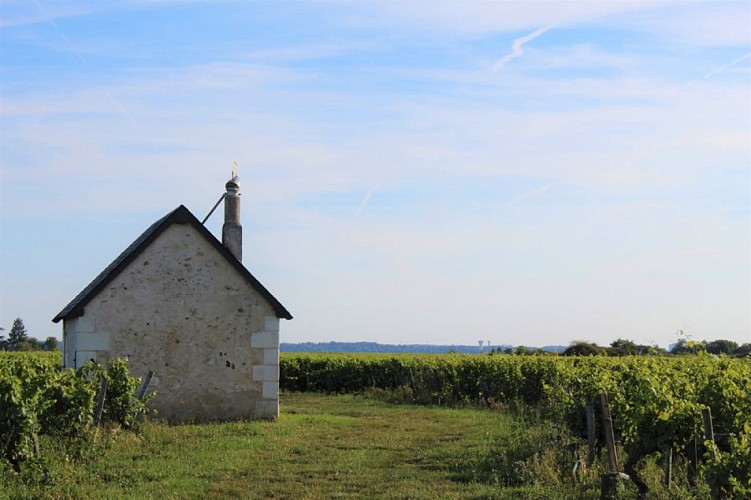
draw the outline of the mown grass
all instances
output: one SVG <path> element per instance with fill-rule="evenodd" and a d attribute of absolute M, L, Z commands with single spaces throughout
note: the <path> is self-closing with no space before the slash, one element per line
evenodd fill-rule
<path fill-rule="evenodd" d="M 0 469 L 0 498 L 274 498 L 297 499 L 350 498 L 498 498 L 502 499 L 599 498 L 599 478 L 605 467 L 602 460 L 573 480 L 571 471 L 577 457 L 586 455 L 581 442 L 571 439 L 562 428 L 534 413 L 534 409 L 524 405 L 493 409 L 451 408 L 387 403 L 376 397 L 306 393 L 283 393 L 279 421 L 170 425 L 159 421 L 145 422 L 139 434 L 115 429 L 100 429 L 96 454 L 86 461 L 68 461 L 62 452 L 45 454 L 46 464 L 29 464 L 19 475 Z M 706 498 L 707 488 L 689 490 L 680 485 L 670 490 L 660 487 L 660 463 L 649 461 L 644 472 L 655 499 Z M 635 498 L 636 489 L 628 484 L 620 497 Z"/>
<path fill-rule="evenodd" d="M 485 498 L 598 498 L 597 488 L 568 485 L 548 477 L 532 480 L 522 474 L 545 474 L 544 468 L 535 469 L 535 461 L 523 461 L 527 433 L 539 432 L 511 412 L 396 405 L 361 396 L 287 393 L 282 396 L 282 414 L 277 422 L 247 422 L 177 425 L 147 421 L 139 435 L 120 431 L 100 432 L 101 454 L 83 463 L 64 462 L 63 456 L 50 466 L 49 481 L 14 481 L 1 492 L 12 498 L 35 497 L 62 498 Z M 521 443 L 505 462 L 495 459 L 504 443 Z M 501 467 L 528 469 L 518 477 Z M 535 460 L 545 462 L 544 456 Z"/>

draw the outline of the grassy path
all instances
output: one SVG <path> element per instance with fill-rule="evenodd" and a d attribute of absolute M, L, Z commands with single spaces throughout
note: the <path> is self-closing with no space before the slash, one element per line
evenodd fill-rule
<path fill-rule="evenodd" d="M 356 396 L 325 396 L 310 394 L 282 394 L 282 417 L 276 422 L 258 422 L 170 426 L 158 423 L 146 424 L 140 437 L 122 433 L 110 439 L 106 453 L 96 460 L 76 467 L 61 468 L 54 488 L 25 493 L 54 497 L 159 498 L 440 498 L 541 498 L 551 496 L 541 491 L 510 490 L 478 480 L 476 469 L 498 439 L 515 431 L 514 419 L 501 413 L 467 409 L 450 409 L 388 404 Z"/>

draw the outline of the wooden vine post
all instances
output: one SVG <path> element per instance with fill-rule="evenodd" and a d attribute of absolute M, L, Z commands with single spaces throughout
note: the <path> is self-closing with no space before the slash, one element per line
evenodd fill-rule
<path fill-rule="evenodd" d="M 710 407 L 702 409 L 702 414 L 704 425 L 704 436 L 706 441 L 710 441 L 714 445 L 714 434 L 711 413 Z M 712 446 L 709 451 L 712 457 L 715 458 L 715 450 L 713 446 Z"/>
<path fill-rule="evenodd" d="M 628 479 L 628 476 L 619 472 L 615 444 L 614 432 L 611 413 L 610 414 L 608 399 L 606 393 L 600 393 L 599 397 L 601 405 L 604 432 L 607 450 L 609 468 L 610 472 L 602 477 L 600 500 L 608 500 L 620 498 L 619 487 L 621 483 L 624 479 Z"/>
<path fill-rule="evenodd" d="M 618 473 L 618 464 L 615 446 L 615 441 L 611 413 L 610 413 L 607 395 L 606 393 L 600 393 L 600 400 L 602 408 L 603 425 L 608 455 L 609 468 L 611 473 Z"/>
<path fill-rule="evenodd" d="M 137 396 L 138 400 L 143 400 L 145 396 L 148 389 L 150 383 L 153 377 L 154 373 L 152 370 L 149 370 L 146 377 L 138 391 Z"/>
<path fill-rule="evenodd" d="M 709 441 L 710 445 L 708 449 L 709 454 L 712 458 L 716 458 L 715 438 L 710 408 L 702 408 L 702 414 L 704 426 L 704 435 L 705 441 Z M 711 489 L 711 496 L 713 500 L 717 500 L 721 498 L 720 492 L 717 487 L 713 485 Z"/>
<path fill-rule="evenodd" d="M 594 464 L 596 449 L 596 428 L 594 406 L 592 399 L 588 398 L 585 408 L 586 414 L 586 419 L 588 443 L 588 455 L 587 464 L 590 468 Z"/>
<path fill-rule="evenodd" d="M 690 486 L 695 487 L 696 485 L 696 476 L 698 468 L 698 461 L 697 440 L 695 436 L 688 444 L 687 448 L 688 464 L 688 482 Z"/>
<path fill-rule="evenodd" d="M 673 446 L 669 446 L 665 449 L 664 456 L 664 483 L 668 490 L 671 486 L 672 480 L 672 472 L 673 450 Z"/>
<path fill-rule="evenodd" d="M 103 377 L 97 398 L 97 402 L 95 407 L 94 418 L 94 426 L 98 426 L 100 423 L 105 401 L 105 397 L 108 385 L 108 379 L 105 377 Z"/>

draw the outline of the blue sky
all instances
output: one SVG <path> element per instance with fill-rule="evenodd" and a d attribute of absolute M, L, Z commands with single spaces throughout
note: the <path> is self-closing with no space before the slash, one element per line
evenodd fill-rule
<path fill-rule="evenodd" d="M 106 2 L 10 0 L 0 4 L 0 325 L 7 329 L 18 315 L 37 338 L 62 334 L 50 319 L 153 221 L 183 203 L 202 219 L 219 196 L 236 160 L 242 181 L 245 264 L 296 317 L 283 325 L 282 341 L 360 341 L 473 344 L 480 338 L 499 344 L 547 345 L 582 339 L 606 344 L 619 337 L 666 346 L 680 329 L 696 338 L 751 341 L 751 15 L 749 2 L 310 2 L 132 1 Z M 219 235 L 221 218 L 215 215 L 206 225 Z"/>

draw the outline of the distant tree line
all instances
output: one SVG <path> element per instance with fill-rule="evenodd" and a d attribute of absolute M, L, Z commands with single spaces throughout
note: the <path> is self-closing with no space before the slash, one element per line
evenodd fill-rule
<path fill-rule="evenodd" d="M 22 319 L 19 317 L 14 320 L 10 331 L 6 340 L 5 335 L 0 335 L 0 350 L 9 351 L 53 351 L 58 350 L 58 340 L 54 337 L 48 337 L 45 341 L 41 341 L 33 337 L 29 336 Z"/>
<path fill-rule="evenodd" d="M 751 354 L 751 343 L 747 343 L 740 345 L 733 341 L 723 339 L 711 341 L 693 341 L 685 339 L 680 339 L 671 349 L 671 354 L 694 354 L 701 351 L 705 351 L 712 354 L 720 354 L 747 355 Z"/>
<path fill-rule="evenodd" d="M 491 349 L 488 354 L 588 356 L 602 355 L 611 356 L 650 355 L 680 355 L 695 354 L 702 351 L 712 354 L 723 354 L 737 356 L 751 356 L 751 343 L 739 344 L 733 341 L 721 339 L 712 341 L 695 341 L 685 338 L 680 338 L 669 351 L 656 346 L 638 344 L 630 340 L 619 338 L 606 347 L 593 342 L 578 340 L 571 342 L 567 348 L 559 353 L 547 349 L 523 346 L 503 346 Z M 372 342 L 330 342 L 322 343 L 282 344 L 282 351 L 296 351 L 311 352 L 316 351 L 339 352 L 426 352 L 476 353 L 478 348 L 473 346 L 393 345 L 383 345 Z M 9 351 L 58 351 L 58 340 L 54 337 L 48 337 L 44 342 L 29 336 L 21 317 L 15 319 L 7 338 L 0 334 L 0 350 Z"/>
<path fill-rule="evenodd" d="M 333 341 L 325 342 L 280 343 L 281 352 L 318 352 L 341 353 L 350 353 L 354 352 L 363 353 L 421 353 L 442 354 L 446 353 L 463 354 L 477 354 L 481 352 L 478 345 L 442 345 L 420 344 L 382 344 L 375 342 L 340 342 Z M 486 347 L 484 352 L 488 352 Z"/>
<path fill-rule="evenodd" d="M 751 343 L 739 344 L 733 341 L 723 339 L 711 341 L 692 341 L 681 337 L 672 347 L 669 351 L 656 346 L 642 345 L 626 339 L 618 339 L 614 341 L 607 347 L 591 342 L 577 340 L 572 342 L 560 355 L 567 356 L 595 356 L 599 355 L 612 356 L 653 355 L 680 355 L 695 354 L 699 352 L 705 352 L 718 355 L 723 354 L 735 356 L 746 356 L 751 355 Z M 552 355 L 556 354 L 545 350 L 523 346 L 518 346 L 514 348 L 510 347 L 493 349 L 489 354 L 542 355 Z"/>

